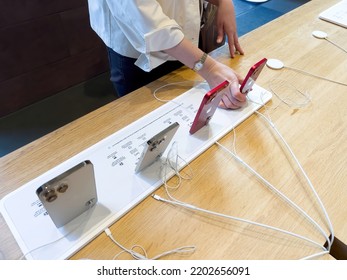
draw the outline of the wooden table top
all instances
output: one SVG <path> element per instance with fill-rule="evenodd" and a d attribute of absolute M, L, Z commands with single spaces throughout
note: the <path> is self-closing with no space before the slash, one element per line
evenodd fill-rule
<path fill-rule="evenodd" d="M 346 170 L 347 154 L 347 87 L 289 69 L 273 70 L 265 67 L 257 83 L 264 88 L 273 92 L 273 99 L 260 112 L 268 115 L 291 147 L 313 184 L 329 216 L 336 236 L 347 243 L 347 206 Z M 128 249 L 137 243 L 145 248 L 150 257 L 181 246 L 195 245 L 195 253 L 170 255 L 165 259 L 299 259 L 309 255 L 321 252 L 319 248 L 304 240 L 268 229 L 246 223 L 196 212 L 160 202 L 148 197 L 110 227 L 115 239 Z M 306 237 L 324 245 L 325 239 L 311 222 L 261 182 L 242 165 L 217 145 L 213 146 L 189 164 L 193 174 L 192 180 L 184 180 L 181 186 L 171 193 L 178 199 L 205 209 L 277 227 Z M 152 92 L 163 84 L 186 81 L 200 82 L 201 78 L 191 70 L 184 67 L 63 127 L 21 148 L 0 159 L 0 198 L 31 180 L 157 108 L 163 104 L 153 98 Z M 311 33 L 315 30 L 322 30 L 328 33 L 330 40 L 346 48 L 347 29 L 318 19 L 318 14 L 338 1 L 313 0 L 299 8 L 241 37 L 240 40 L 246 55 L 230 59 L 226 45 L 211 54 L 244 76 L 249 67 L 263 57 L 281 59 L 285 65 L 336 81 L 347 83 L 347 54 L 327 41 L 314 38 Z M 231 132 L 219 141 L 231 150 L 235 135 L 237 152 L 240 157 L 304 210 L 329 234 L 329 228 L 319 205 L 297 165 L 267 122 L 258 115 L 254 114 L 235 129 L 235 134 Z M 103 232 L 78 252 L 70 258 L 111 259 L 121 251 Z M 6 259 L 18 259 L 22 254 L 5 221 L 0 216 L 0 250 Z M 159 93 L 166 98 L 172 98 L 188 90 L 193 84 L 168 86 Z M 166 198 L 164 188 L 160 187 L 156 193 Z M 119 259 L 132 259 L 129 254 L 120 254 Z M 310 95 L 309 103 L 303 94 Z M 320 259 L 331 259 L 328 254 Z"/>

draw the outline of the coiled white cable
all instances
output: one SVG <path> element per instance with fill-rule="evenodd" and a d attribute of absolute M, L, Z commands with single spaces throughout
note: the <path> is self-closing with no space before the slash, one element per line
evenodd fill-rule
<path fill-rule="evenodd" d="M 115 240 L 109 228 L 106 228 L 104 231 L 107 236 L 118 246 L 123 250 L 114 257 L 113 259 L 115 259 L 121 254 L 125 252 L 129 253 L 134 259 L 139 260 L 156 260 L 172 254 L 176 254 L 191 253 L 195 251 L 197 247 L 193 246 L 185 246 L 181 247 L 159 254 L 152 258 L 149 258 L 146 251 L 143 247 L 138 245 L 134 245 L 131 249 L 128 249 Z M 137 247 L 139 248 L 143 251 L 143 255 L 133 250 Z"/>

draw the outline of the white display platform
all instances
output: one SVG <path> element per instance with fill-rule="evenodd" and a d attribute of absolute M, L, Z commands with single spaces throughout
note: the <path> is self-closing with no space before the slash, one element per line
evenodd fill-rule
<path fill-rule="evenodd" d="M 336 24 L 345 28 L 347 28 L 347 0 L 343 0 L 334 5 L 320 13 L 319 16 L 320 19 Z"/>
<path fill-rule="evenodd" d="M 177 143 L 178 153 L 183 160 L 180 169 L 199 155 L 261 107 L 261 103 L 269 101 L 271 97 L 271 93 L 256 85 L 248 96 L 259 104 L 249 102 L 244 108 L 237 110 L 230 110 L 218 109 L 208 125 L 193 135 L 188 134 L 190 127 L 203 96 L 208 89 L 206 84 L 202 83 L 129 125 L 31 181 L 1 199 L 0 210 L 22 251 L 25 258 L 30 259 L 66 259 L 90 241 L 107 227 L 111 225 L 145 198 L 162 185 L 162 179 L 160 173 L 160 160 L 139 174 L 135 174 L 134 170 L 145 141 L 168 126 L 172 122 L 178 122 L 180 126 L 173 140 Z M 94 165 L 98 198 L 98 204 L 62 228 L 57 229 L 36 196 L 36 189 L 41 185 L 64 172 L 84 160 L 90 160 Z M 163 154 L 164 159 L 167 153 Z"/>

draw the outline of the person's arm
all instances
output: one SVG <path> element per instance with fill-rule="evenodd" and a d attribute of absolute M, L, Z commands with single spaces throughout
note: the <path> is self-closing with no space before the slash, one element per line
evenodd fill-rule
<path fill-rule="evenodd" d="M 217 31 L 218 29 L 217 43 L 221 43 L 225 35 L 227 35 L 230 54 L 232 58 L 235 56 L 235 51 L 238 51 L 243 56 L 244 52 L 238 40 L 235 12 L 234 6 L 232 0 L 206 0 L 210 3 L 218 6 L 217 17 Z"/>
<path fill-rule="evenodd" d="M 143 70 L 148 72 L 170 59 L 162 50 L 175 46 L 183 39 L 185 35 L 183 28 L 175 19 L 178 15 L 179 7 L 186 8 L 181 13 L 183 17 L 191 15 L 193 22 L 199 22 L 199 7 L 192 7 L 196 9 L 189 10 L 190 5 L 186 5 L 191 1 L 176 1 L 181 4 L 170 4 L 168 0 L 164 10 L 158 1 L 128 0 L 106 0 L 107 6 L 111 14 L 103 19 L 94 18 L 102 34 L 105 28 L 111 30 L 104 37 L 108 46 L 116 45 L 117 52 L 125 56 L 137 58 L 136 65 Z M 90 6 L 97 12 L 102 4 L 100 0 L 94 4 L 94 0 L 90 0 Z M 195 32 L 191 37 L 198 41 L 199 31 L 199 26 L 197 26 Z M 113 38 L 119 38 L 119 37 L 127 39 L 124 45 L 123 42 L 115 42 Z M 128 48 L 126 50 L 123 45 Z"/>
<path fill-rule="evenodd" d="M 242 82 L 242 78 L 229 67 L 215 60 L 212 57 L 208 56 L 201 70 L 196 72 L 206 80 L 211 88 L 216 86 L 226 80 L 228 80 L 230 84 L 229 91 L 223 97 L 220 107 L 224 108 L 235 109 L 242 107 L 246 101 L 246 96 L 240 92 L 239 87 L 239 83 Z M 179 44 L 172 48 L 163 51 L 180 61 L 188 67 L 193 68 L 196 62 L 203 56 L 203 52 L 197 47 L 191 43 L 188 39 L 184 38 Z"/>

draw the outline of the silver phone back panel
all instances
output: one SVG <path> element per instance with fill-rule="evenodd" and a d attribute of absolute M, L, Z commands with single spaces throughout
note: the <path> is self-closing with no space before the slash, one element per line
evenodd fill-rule
<path fill-rule="evenodd" d="M 97 194 L 95 182 L 94 171 L 92 163 L 88 161 L 81 163 L 46 183 L 39 188 L 38 188 L 36 192 L 43 205 L 56 226 L 60 227 L 71 221 L 96 204 L 97 200 Z"/>

